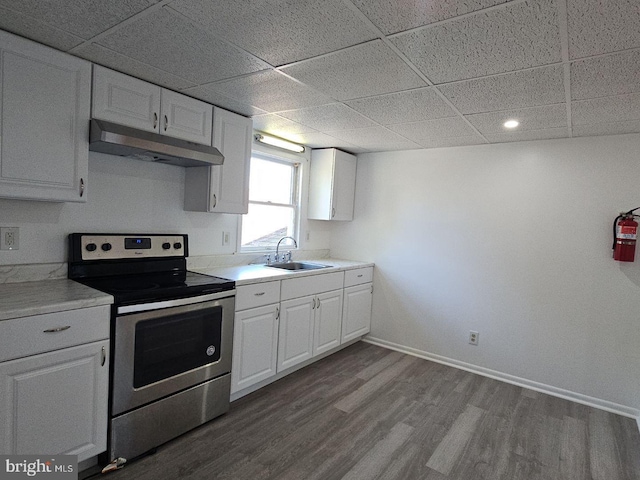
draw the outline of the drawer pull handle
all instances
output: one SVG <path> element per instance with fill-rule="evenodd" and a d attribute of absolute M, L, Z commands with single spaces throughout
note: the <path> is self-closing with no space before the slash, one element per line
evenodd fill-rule
<path fill-rule="evenodd" d="M 265 294 L 265 292 L 258 292 L 260 293 L 256 293 L 253 295 L 257 296 L 261 296 Z"/>
<path fill-rule="evenodd" d="M 104 366 L 106 362 L 106 351 L 105 347 L 102 347 L 101 354 L 101 366 Z"/>
<path fill-rule="evenodd" d="M 357 274 L 357 278 L 359 278 L 363 277 L 363 274 L 359 274 L 358 276 Z"/>
<path fill-rule="evenodd" d="M 63 327 L 58 327 L 50 329 L 45 330 L 42 332 L 47 333 L 55 333 L 67 330 L 71 328 L 71 326 L 61 326 Z"/>

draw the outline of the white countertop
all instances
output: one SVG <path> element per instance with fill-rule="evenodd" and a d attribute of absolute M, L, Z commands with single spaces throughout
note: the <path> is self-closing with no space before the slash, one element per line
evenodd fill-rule
<path fill-rule="evenodd" d="M 252 284 L 276 280 L 335 272 L 367 267 L 373 267 L 374 263 L 361 262 L 346 260 L 326 258 L 315 260 L 301 260 L 306 263 L 313 263 L 325 265 L 329 265 L 329 268 L 325 268 L 313 270 L 299 270 L 295 271 L 276 268 L 267 266 L 262 264 L 215 268 L 198 269 L 194 269 L 194 271 L 201 273 L 229 279 L 235 281 L 237 286 Z"/>
<path fill-rule="evenodd" d="M 44 314 L 95 306 L 112 304 L 114 300 L 112 296 L 68 279 L 53 280 L 0 284 L 0 321 L 34 315 Z"/>

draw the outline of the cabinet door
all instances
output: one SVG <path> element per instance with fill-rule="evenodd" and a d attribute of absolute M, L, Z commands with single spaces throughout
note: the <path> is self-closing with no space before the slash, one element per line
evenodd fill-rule
<path fill-rule="evenodd" d="M 146 131 L 160 133 L 160 117 L 161 88 L 155 85 L 103 67 L 95 65 L 93 73 L 92 117 Z"/>
<path fill-rule="evenodd" d="M 108 364 L 109 340 L 65 349 L 6 362 L 0 364 L 0 454 L 31 454 L 50 455 L 61 454 L 78 455 L 79 462 L 106 451 L 108 382 Z"/>
<path fill-rule="evenodd" d="M 343 301 L 343 290 L 338 290 L 317 295 L 316 300 L 314 346 L 313 352 L 314 356 L 341 345 L 341 333 Z"/>
<path fill-rule="evenodd" d="M 183 139 L 197 143 L 208 145 L 212 145 L 212 119 L 213 109 L 212 105 L 166 89 L 162 89 L 161 106 L 161 134 Z"/>
<path fill-rule="evenodd" d="M 281 302 L 278 351 L 278 364 L 277 369 L 278 373 L 286 369 L 304 361 L 312 357 L 313 351 L 314 317 L 315 310 L 314 305 L 315 297 L 305 297 Z"/>
<path fill-rule="evenodd" d="M 91 64 L 78 58 L 4 32 L 0 32 L 0 129 L 0 197 L 41 200 L 85 202 L 88 162 L 88 139 L 91 81 Z"/>
<path fill-rule="evenodd" d="M 372 300 L 372 284 L 364 284 L 344 289 L 344 303 L 342 321 L 342 343 L 346 342 L 370 332 Z"/>
<path fill-rule="evenodd" d="M 212 212 L 244 214 L 248 212 L 249 166 L 251 152 L 252 120 L 248 118 L 214 107 L 213 146 L 219 149 L 224 156 L 224 165 L 211 167 L 211 189 L 212 199 L 210 203 Z"/>
<path fill-rule="evenodd" d="M 335 154 L 335 163 L 333 175 L 333 193 L 331 219 L 341 221 L 349 221 L 353 219 L 356 173 L 356 163 L 358 159 L 354 156 L 336 149 Z"/>
<path fill-rule="evenodd" d="M 268 378 L 276 374 L 278 338 L 278 305 L 271 305 L 238 312 L 235 313 L 231 394 L 236 392 Z"/>

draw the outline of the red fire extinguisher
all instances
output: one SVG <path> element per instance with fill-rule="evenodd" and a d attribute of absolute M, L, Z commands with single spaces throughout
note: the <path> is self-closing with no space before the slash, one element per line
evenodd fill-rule
<path fill-rule="evenodd" d="M 613 258 L 618 261 L 627 262 L 634 262 L 638 224 L 634 219 L 633 213 L 637 208 L 625 213 L 621 213 L 616 219 L 614 223 L 614 231 Z"/>

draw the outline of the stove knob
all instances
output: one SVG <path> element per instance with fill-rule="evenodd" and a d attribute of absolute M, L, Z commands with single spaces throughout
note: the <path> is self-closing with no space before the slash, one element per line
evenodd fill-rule
<path fill-rule="evenodd" d="M 162 248 L 165 250 L 166 250 L 170 249 L 171 245 L 169 242 L 166 242 L 162 244 Z"/>
<path fill-rule="evenodd" d="M 91 243 L 87 244 L 86 247 L 85 247 L 87 251 L 92 252 L 96 250 L 97 248 L 96 244 L 95 243 Z"/>
<path fill-rule="evenodd" d="M 175 244 L 174 242 L 173 248 L 177 250 L 182 248 L 182 244 L 180 242 L 176 242 Z"/>
<path fill-rule="evenodd" d="M 101 245 L 101 249 L 106 252 L 106 251 L 110 251 L 112 249 L 112 245 L 109 243 L 104 243 Z"/>

